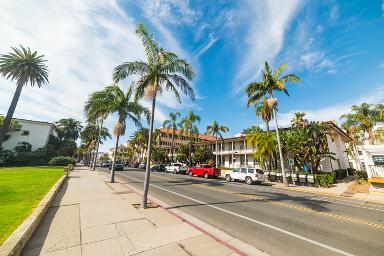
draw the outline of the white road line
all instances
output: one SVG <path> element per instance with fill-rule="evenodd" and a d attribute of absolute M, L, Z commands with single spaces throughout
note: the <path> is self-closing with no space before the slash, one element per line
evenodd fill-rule
<path fill-rule="evenodd" d="M 384 212 L 384 206 L 371 204 L 367 203 L 361 203 L 344 199 L 338 199 L 332 198 L 332 200 L 328 197 L 316 195 L 316 194 L 308 192 L 308 193 L 312 196 L 311 198 L 306 198 L 308 199 L 325 202 L 327 202 L 353 207 L 371 210 Z M 272 189 L 257 187 L 257 188 L 244 184 L 235 184 L 226 182 L 214 181 L 220 183 L 225 184 L 231 186 L 242 188 L 247 188 L 252 190 L 261 191 L 273 192 L 277 193 L 281 193 L 292 196 L 297 197 L 304 197 L 306 196 L 302 193 L 307 193 L 307 192 L 305 192 L 299 193 L 301 192 L 282 191 L 278 189 L 274 188 L 270 188 Z M 158 175 L 164 176 L 168 176 L 159 173 Z M 371 208 L 373 207 L 371 206 L 376 207 L 378 208 Z"/>
<path fill-rule="evenodd" d="M 235 216 L 263 226 L 280 232 L 285 234 L 296 238 L 307 242 L 318 246 L 343 255 L 350 256 L 354 256 L 354 255 L 336 248 L 321 243 L 305 237 L 291 232 L 277 227 L 242 215 L 213 205 L 207 203 L 190 197 L 170 190 L 161 187 L 156 185 L 151 184 L 149 185 L 167 192 L 187 199 L 195 202 L 215 209 Z M 122 174 L 118 173 L 118 174 L 126 177 L 136 181 L 142 182 L 144 181 Z"/>

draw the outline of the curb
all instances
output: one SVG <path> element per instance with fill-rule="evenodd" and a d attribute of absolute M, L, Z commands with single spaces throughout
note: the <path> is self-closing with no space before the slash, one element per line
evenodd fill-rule
<path fill-rule="evenodd" d="M 63 175 L 54 185 L 51 189 L 40 202 L 39 204 L 33 211 L 22 223 L 7 239 L 0 247 L 0 256 L 16 256 L 20 255 L 22 250 L 37 227 L 42 219 L 49 208 L 55 196 L 60 189 L 68 175 Z"/>
<path fill-rule="evenodd" d="M 185 222 L 203 233 L 209 236 L 218 242 L 231 250 L 236 253 L 242 256 L 252 255 L 259 256 L 267 256 L 269 255 L 260 250 L 255 247 L 244 242 L 209 224 L 180 210 L 176 209 L 168 209 L 172 206 L 160 200 L 155 197 L 148 195 L 148 199 L 158 205 L 169 213 Z M 127 187 L 135 193 L 141 196 L 142 195 L 142 191 L 128 184 L 116 175 L 115 178 L 123 185 Z"/>

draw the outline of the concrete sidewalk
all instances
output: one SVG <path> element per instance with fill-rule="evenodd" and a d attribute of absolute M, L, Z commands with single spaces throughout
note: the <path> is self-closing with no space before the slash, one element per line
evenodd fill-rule
<path fill-rule="evenodd" d="M 123 255 L 139 255 L 143 256 L 156 255 L 173 255 L 177 256 L 204 255 L 217 256 L 232 255 L 238 255 L 229 248 L 169 213 L 160 207 L 143 210 L 136 207 L 140 202 L 140 197 L 121 183 L 109 183 L 106 175 L 83 168 L 75 168 L 55 198 L 49 210 L 23 250 L 22 255 L 112 255 L 116 256 Z"/>

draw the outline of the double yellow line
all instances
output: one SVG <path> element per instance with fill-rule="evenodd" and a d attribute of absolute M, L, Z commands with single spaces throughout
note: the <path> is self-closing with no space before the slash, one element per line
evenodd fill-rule
<path fill-rule="evenodd" d="M 316 210 L 283 202 L 279 202 L 264 198 L 259 196 L 253 195 L 248 195 L 234 192 L 223 188 L 211 187 L 205 184 L 191 184 L 191 186 L 204 188 L 210 190 L 228 194 L 235 195 L 241 197 L 260 201 L 264 202 L 297 210 L 307 212 L 313 213 L 317 215 L 329 217 L 352 222 L 360 224 L 366 225 L 377 228 L 384 229 L 384 225 L 382 224 L 373 223 L 368 221 L 347 216 L 340 215 Z M 174 181 L 175 179 L 168 178 L 161 175 L 157 175 L 155 176 L 166 180 L 170 180 Z"/>

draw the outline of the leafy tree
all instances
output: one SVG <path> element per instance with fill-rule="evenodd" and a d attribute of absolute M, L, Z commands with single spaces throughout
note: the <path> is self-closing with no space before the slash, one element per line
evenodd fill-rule
<path fill-rule="evenodd" d="M 20 49 L 12 47 L 13 52 L 6 54 L 0 56 L 0 74 L 7 79 L 16 80 L 17 87 L 7 114 L 0 131 L 0 147 L 1 149 L 7 132 L 8 132 L 15 109 L 22 91 L 23 86 L 25 86 L 29 83 L 32 87 L 36 84 L 39 87 L 48 82 L 48 70 L 45 64 L 46 60 L 44 59 L 44 55 L 38 55 L 37 51 L 33 52 L 28 48 L 25 48 L 20 45 Z"/>
<path fill-rule="evenodd" d="M 216 120 L 212 123 L 213 124 L 207 126 L 206 133 L 209 134 L 210 134 L 216 138 L 215 143 L 216 154 L 215 155 L 216 169 L 218 165 L 218 138 L 220 138 L 222 142 L 223 140 L 222 132 L 223 133 L 225 133 L 229 131 L 228 127 L 220 125 L 219 124 Z M 221 159 L 221 164 L 222 162 L 222 157 Z"/>
<path fill-rule="evenodd" d="M 18 131 L 22 130 L 21 129 L 21 126 L 18 121 L 13 119 L 12 121 L 11 119 L 11 122 L 7 132 Z M 0 128 L 2 127 L 4 122 L 5 118 L 4 116 L 0 115 Z M 4 141 L 7 141 L 9 139 L 10 135 L 8 134 L 6 134 L 4 138 Z M 0 150 L 1 152 L 1 148 L 0 146 Z"/>
<path fill-rule="evenodd" d="M 177 119 L 180 115 L 179 111 L 174 113 L 172 112 L 170 113 L 169 114 L 169 119 L 165 120 L 163 124 L 164 127 L 170 129 L 172 129 L 171 149 L 171 161 L 174 162 L 174 144 L 175 134 L 177 127 Z"/>
<path fill-rule="evenodd" d="M 58 136 L 61 142 L 62 141 L 76 141 L 80 136 L 80 134 L 83 128 L 80 121 L 78 121 L 72 118 L 69 118 L 65 119 L 60 119 L 59 121 L 55 122 L 55 125 L 58 131 Z"/>
<path fill-rule="evenodd" d="M 189 138 L 189 144 L 188 142 L 189 148 L 189 158 L 188 156 L 189 162 L 189 166 L 192 166 L 192 145 L 196 139 L 196 137 L 199 133 L 198 129 L 195 123 L 200 122 L 200 117 L 197 115 L 191 110 L 186 117 L 182 118 L 180 124 L 179 123 L 180 128 L 180 132 Z"/>
<path fill-rule="evenodd" d="M 246 134 L 245 135 L 256 132 L 262 132 L 263 130 L 257 125 L 252 125 L 251 127 L 243 129 L 242 132 L 242 134 Z"/>
<path fill-rule="evenodd" d="M 177 162 L 179 162 L 192 166 L 192 161 L 190 156 L 194 153 L 195 149 L 196 148 L 192 145 L 182 145 L 178 148 L 177 152 L 176 157 Z"/>
<path fill-rule="evenodd" d="M 153 149 L 153 154 L 152 156 L 154 161 L 158 163 L 164 163 L 166 162 L 168 158 L 167 154 L 165 150 L 160 148 L 156 146 L 154 146 Z"/>
<path fill-rule="evenodd" d="M 187 80 L 192 80 L 194 76 L 193 69 L 186 60 L 181 59 L 174 53 L 167 51 L 158 45 L 156 41 L 153 37 L 143 25 L 139 24 L 136 30 L 136 33 L 142 41 L 147 58 L 146 62 L 142 61 L 126 62 L 114 68 L 113 77 L 114 81 L 117 82 L 131 75 L 135 74 L 141 76 L 137 83 L 135 98 L 141 100 L 144 96 L 152 101 L 149 138 L 149 145 L 152 145 L 153 126 L 156 102 L 156 96 L 165 90 L 169 90 L 173 92 L 176 99 L 180 101 L 179 89 L 186 95 L 194 99 L 194 90 Z M 148 146 L 146 169 L 142 207 L 147 208 L 147 198 L 150 175 L 151 147 Z"/>
<path fill-rule="evenodd" d="M 98 101 L 107 109 L 109 114 L 116 113 L 118 117 L 118 121 L 115 125 L 113 129 L 113 133 L 116 137 L 115 149 L 112 168 L 110 181 L 114 182 L 115 169 L 114 166 L 116 159 L 120 136 L 125 135 L 126 125 L 126 120 L 129 119 L 134 123 L 136 127 L 141 127 L 140 119 L 143 114 L 148 117 L 149 112 L 146 108 L 133 99 L 133 84 L 131 84 L 126 92 L 121 89 L 119 85 L 114 84 L 104 88 L 98 95 Z"/>
<path fill-rule="evenodd" d="M 277 159 L 276 154 L 277 145 L 276 136 L 273 132 L 265 132 L 261 130 L 254 130 L 247 134 L 246 139 L 247 143 L 255 148 L 254 157 L 256 159 L 263 165 L 267 167 L 269 166 L 269 170 L 274 170 L 278 166 L 275 164 Z"/>
<path fill-rule="evenodd" d="M 295 115 L 291 121 L 291 126 L 295 128 L 303 128 L 307 126 L 308 126 L 308 120 L 303 117 L 306 115 L 304 112 L 297 112 L 293 114 Z"/>
<path fill-rule="evenodd" d="M 206 163 L 210 160 L 213 160 L 213 153 L 211 149 L 210 148 L 206 148 L 201 147 L 197 148 L 193 154 L 192 158 L 194 163 Z"/>

